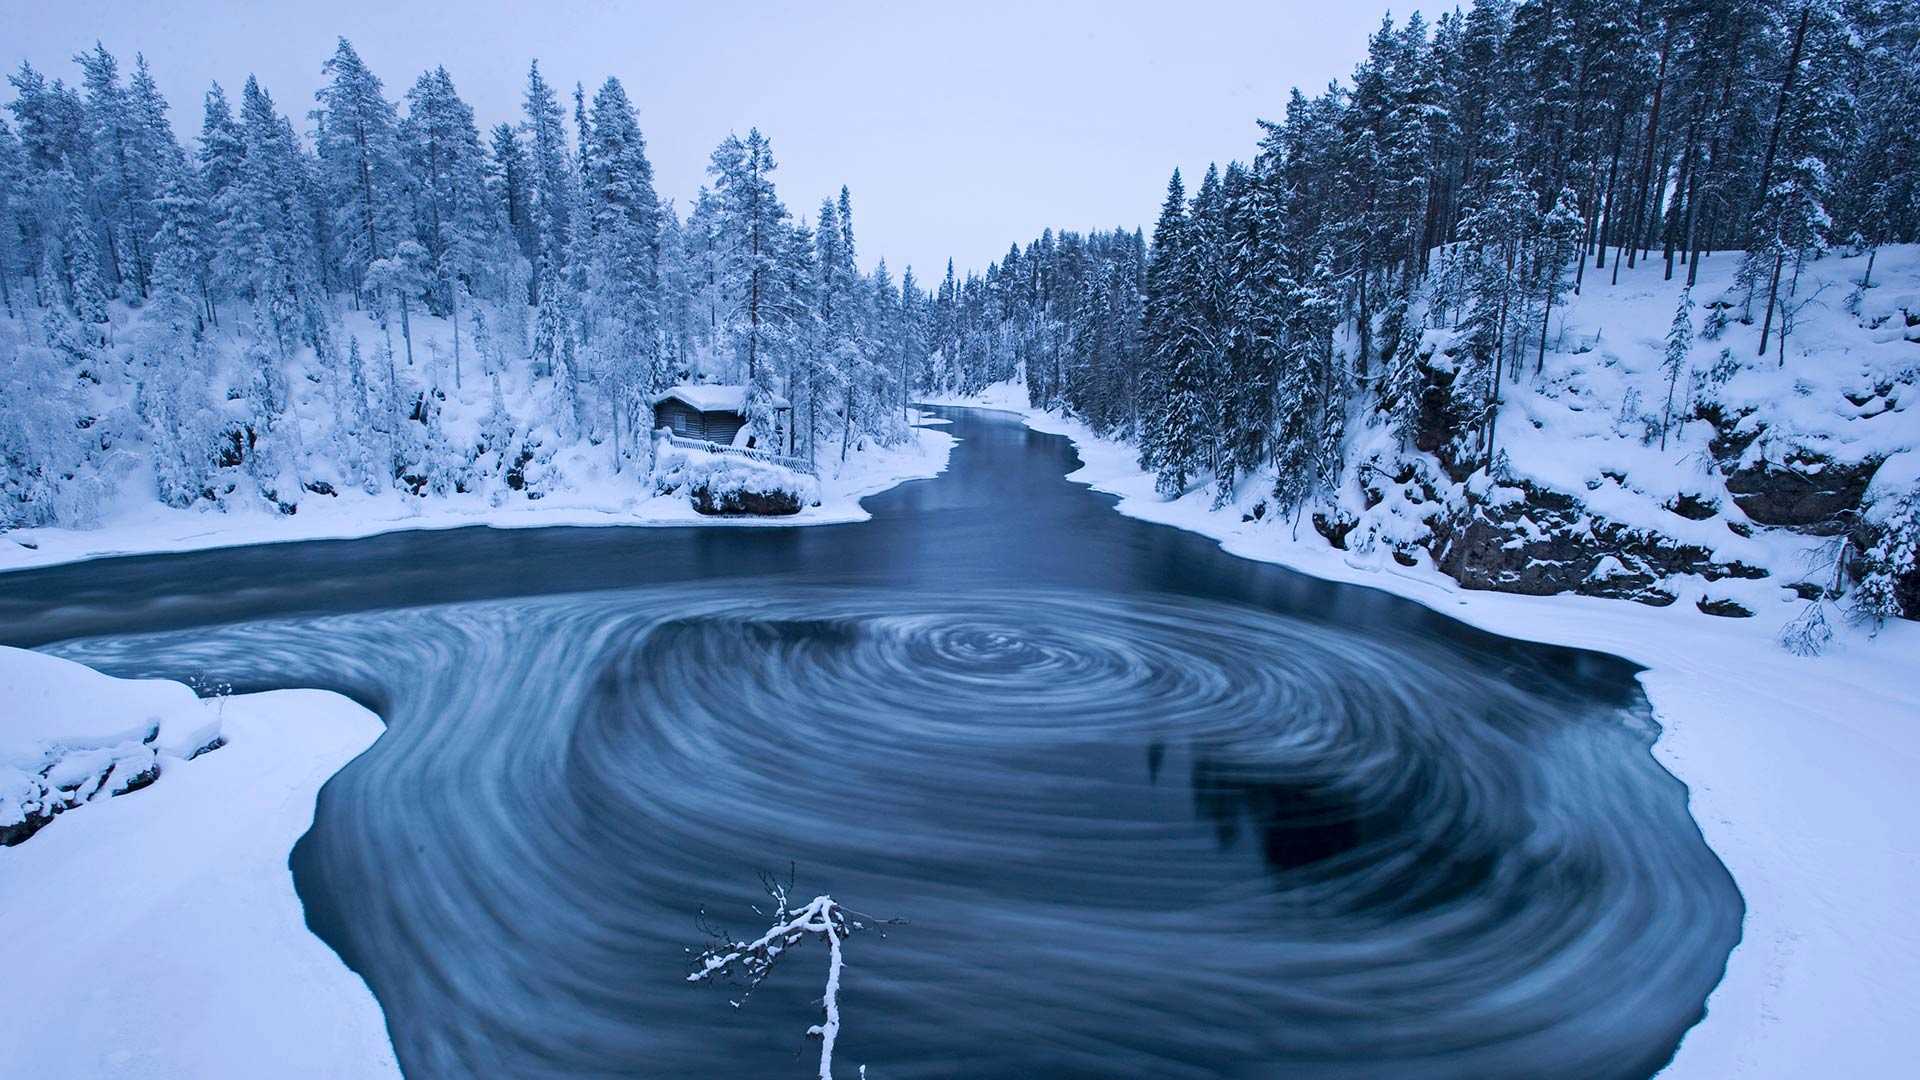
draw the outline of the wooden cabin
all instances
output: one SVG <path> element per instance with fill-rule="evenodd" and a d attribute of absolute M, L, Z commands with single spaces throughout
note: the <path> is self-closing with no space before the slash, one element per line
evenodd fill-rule
<path fill-rule="evenodd" d="M 745 411 L 747 387 L 740 385 L 714 384 L 683 384 L 671 387 L 653 399 L 654 427 L 670 429 L 675 436 L 706 441 L 726 446 L 732 445 L 747 422 Z M 756 448 L 784 454 L 792 453 L 793 428 L 790 403 L 776 396 L 772 400 L 776 416 L 776 445 Z"/>

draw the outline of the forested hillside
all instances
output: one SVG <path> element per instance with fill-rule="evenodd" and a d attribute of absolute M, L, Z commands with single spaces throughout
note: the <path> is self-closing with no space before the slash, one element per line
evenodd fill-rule
<path fill-rule="evenodd" d="M 1253 160 L 1208 168 L 1192 194 L 1176 170 L 1148 244 L 1139 232 L 1046 234 L 975 276 L 941 285 L 933 310 L 926 382 L 937 392 L 968 394 L 1002 380 L 1023 380 L 1033 405 L 1072 413 L 1101 434 L 1132 441 L 1165 497 L 1204 497 L 1251 520 L 1308 521 L 1335 546 L 1381 547 L 1405 564 L 1428 561 L 1470 585 L 1528 592 L 1582 591 L 1666 604 L 1688 591 L 1704 611 L 1738 615 L 1753 601 L 1743 582 L 1767 578 L 1811 601 L 1797 632 L 1818 639 L 1827 599 L 1867 622 L 1920 611 L 1917 377 L 1920 371 L 1920 268 L 1907 245 L 1920 240 L 1920 8 L 1895 0 L 1490 0 L 1427 22 L 1384 20 L 1348 84 L 1294 96 L 1262 132 Z"/>
<path fill-rule="evenodd" d="M 499 505 L 619 477 L 646 456 L 652 394 L 685 380 L 747 383 L 749 424 L 764 437 L 774 423 L 773 396 L 792 401 L 799 453 L 838 464 L 852 449 L 901 443 L 917 289 L 909 272 L 896 284 L 883 260 L 868 274 L 856 262 L 852 197 L 845 187 L 798 221 L 779 199 L 771 141 L 757 130 L 724 139 L 710 157 L 710 185 L 683 207 L 659 196 L 634 107 L 617 79 L 571 91 L 571 115 L 536 61 L 528 72 L 522 117 L 483 133 L 446 69 L 422 72 L 397 102 L 344 38 L 324 64 L 318 100 L 284 107 L 250 76 L 235 101 L 217 84 L 206 91 L 197 134 L 176 132 L 152 68 L 136 56 L 130 74 L 101 46 L 75 55 L 78 86 L 22 63 L 0 122 L 0 498 L 0 527 L 87 526 L 131 504 L 292 514 L 320 499 L 334 509 L 365 496 L 427 500 L 463 494 Z"/>

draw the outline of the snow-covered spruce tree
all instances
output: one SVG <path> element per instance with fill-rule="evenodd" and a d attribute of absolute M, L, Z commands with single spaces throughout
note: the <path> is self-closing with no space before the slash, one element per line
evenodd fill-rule
<path fill-rule="evenodd" d="M 109 319 L 107 287 L 100 261 L 100 245 L 87 212 L 85 191 L 71 167 L 62 168 L 59 181 L 63 211 L 61 246 L 64 258 L 68 302 L 82 334 L 97 347 L 107 344 Z"/>
<path fill-rule="evenodd" d="M 368 495 L 377 494 L 388 483 L 390 463 L 376 446 L 381 434 L 381 426 L 375 416 L 371 398 L 370 380 L 357 335 L 348 335 L 345 359 L 345 377 L 339 390 L 345 400 L 339 403 L 336 422 L 343 427 L 344 464 L 349 475 Z"/>
<path fill-rule="evenodd" d="M 198 186 L 204 204 L 202 222 L 204 245 L 200 270 L 201 298 L 209 325 L 219 326 L 219 302 L 241 291 L 243 268 L 232 253 L 223 228 L 235 202 L 231 193 L 238 179 L 245 153 L 244 138 L 221 86 L 214 82 L 205 95 L 201 130 L 195 155 Z"/>
<path fill-rule="evenodd" d="M 1179 451 L 1174 445 L 1168 398 L 1175 358 L 1185 339 L 1184 293 L 1181 284 L 1188 225 L 1186 196 L 1179 169 L 1173 171 L 1154 231 L 1147 270 L 1140 399 L 1143 404 L 1139 456 L 1140 467 L 1159 476 Z"/>
<path fill-rule="evenodd" d="M 660 259 L 659 212 L 652 172 L 634 110 L 618 80 L 609 78 L 594 98 L 583 166 L 587 213 L 575 226 L 590 238 L 585 255 L 589 320 L 599 326 L 594 348 L 599 361 L 595 375 L 607 410 L 614 443 L 614 471 L 621 468 L 622 429 L 631 422 L 637 403 L 665 384 L 660 379 L 659 263 Z M 628 443 L 637 451 L 641 441 L 637 434 Z"/>
<path fill-rule="evenodd" d="M 1188 295 L 1188 323 L 1193 340 L 1191 365 L 1173 372 L 1172 392 L 1183 397 L 1179 407 L 1193 416 L 1195 472 L 1208 471 L 1216 474 L 1216 503 L 1224 505 L 1232 491 L 1233 468 L 1223 464 L 1221 382 L 1228 374 L 1228 359 L 1234 337 L 1231 321 L 1233 313 L 1230 248 L 1232 227 L 1230 184 L 1235 191 L 1245 184 L 1243 169 L 1234 165 L 1225 181 L 1211 164 L 1193 201 L 1183 279 Z"/>
<path fill-rule="evenodd" d="M 1541 311 L 1534 369 L 1536 375 L 1543 371 L 1553 310 L 1562 299 L 1567 283 L 1568 264 L 1578 259 L 1577 245 L 1583 225 L 1575 204 L 1575 194 L 1569 189 L 1562 190 L 1554 206 L 1540 221 L 1532 252 L 1537 277 L 1536 292 L 1540 300 Z"/>
<path fill-rule="evenodd" d="M 1455 354 L 1460 367 L 1453 386 L 1454 412 L 1461 424 L 1455 436 L 1460 462 L 1476 457 L 1474 448 L 1465 443 L 1469 436 L 1477 436 L 1479 458 L 1491 462 L 1494 451 L 1502 379 L 1512 337 L 1509 328 L 1520 323 L 1517 317 L 1525 299 L 1522 287 L 1527 237 L 1533 232 L 1534 198 L 1517 172 L 1509 171 L 1485 186 L 1485 202 L 1467 213 L 1460 230 L 1471 253 L 1466 303 L 1468 312 L 1459 337 L 1464 350 Z"/>
<path fill-rule="evenodd" d="M 1859 551 L 1850 569 L 1856 583 L 1848 598 L 1849 613 L 1855 620 L 1877 626 L 1891 618 L 1920 618 L 1920 480 L 1913 465 L 1920 451 L 1909 450 L 1884 462 L 1865 498 L 1859 528 L 1854 539 Z"/>
<path fill-rule="evenodd" d="M 135 204 L 143 202 L 144 191 L 130 179 L 128 146 L 132 125 L 116 58 L 97 42 L 94 47 L 73 57 L 82 74 L 84 108 L 80 116 L 82 153 L 70 161 L 86 194 L 85 218 L 98 227 L 100 283 L 115 295 L 137 303 L 143 296 L 135 268 L 151 224 L 143 221 L 144 231 L 132 220 Z"/>
<path fill-rule="evenodd" d="M 526 116 L 523 127 L 529 140 L 530 190 L 532 198 L 531 217 L 538 237 L 539 251 L 559 270 L 565 266 L 571 232 L 572 205 L 576 188 L 567 151 L 563 114 L 554 91 L 541 75 L 537 60 L 530 65 L 524 108 Z M 543 294 L 536 294 L 534 301 L 544 303 Z"/>
<path fill-rule="evenodd" d="M 245 153 L 218 209 L 223 257 L 230 279 L 265 320 L 280 359 L 288 359 L 300 343 L 317 341 L 329 316 L 319 277 L 320 261 L 315 250 L 311 199 L 303 185 L 309 165 L 289 122 L 277 112 L 270 95 L 250 76 L 243 91 L 240 124 Z"/>
<path fill-rule="evenodd" d="M 342 37 L 322 69 L 329 81 L 316 93 L 316 147 L 320 165 L 320 183 L 336 242 L 332 252 L 350 286 L 358 293 L 381 287 L 368 281 L 375 263 L 388 257 L 404 236 L 402 202 L 407 177 L 399 152 L 396 109 L 384 96 L 381 81 L 367 68 L 347 38 Z"/>
<path fill-rule="evenodd" d="M 31 341 L 14 325 L 0 325 L 0 385 L 7 388 L 0 396 L 0 531 L 37 525 L 84 525 L 91 509 L 82 500 L 68 497 L 66 489 L 87 459 L 86 431 L 79 422 L 90 414 L 67 360 L 53 349 Z"/>
<path fill-rule="evenodd" d="M 0 312 L 9 318 L 17 318 L 24 309 L 24 297 L 16 301 L 18 290 L 14 280 L 25 272 L 26 231 L 22 226 L 30 196 L 27 187 L 26 163 L 19 142 L 4 118 L 0 116 Z"/>
<path fill-rule="evenodd" d="M 776 392 L 774 364 L 780 341 L 792 332 L 794 275 L 779 273 L 782 248 L 798 257 L 787 240 L 786 211 L 777 198 L 771 176 L 775 166 L 769 141 L 755 128 L 744 139 L 730 134 L 714 151 L 707 170 L 714 180 L 716 205 L 713 220 L 717 258 L 720 335 L 733 355 L 740 376 L 748 387 L 747 423 L 758 445 L 773 446 L 776 418 L 770 401 Z"/>
<path fill-rule="evenodd" d="M 202 270 L 205 261 L 200 248 L 200 225 L 203 208 L 183 159 L 167 164 L 156 209 L 160 226 L 153 239 L 146 367 L 141 377 L 140 393 L 152 402 L 148 423 L 157 494 L 165 504 L 181 508 L 200 498 L 207 489 L 211 460 L 208 448 L 212 440 L 204 415 L 207 380 L 210 370 L 203 339 Z"/>
<path fill-rule="evenodd" d="M 1920 234 L 1920 172 L 1910 165 L 1920 158 L 1920 40 L 1920 8 L 1893 0 L 1877 0 L 1856 6 L 1861 74 L 1856 101 L 1857 123 L 1852 127 L 1845 182 L 1839 186 L 1843 198 L 1837 214 L 1840 232 L 1867 250 L 1868 258 L 1857 288 L 1871 288 L 1877 249 L 1900 238 Z"/>
<path fill-rule="evenodd" d="M 482 454 L 490 455 L 492 460 L 492 473 L 496 475 L 503 472 L 509 463 L 516 431 L 513 417 L 506 406 L 498 371 L 489 374 L 490 384 L 489 409 L 480 422 L 480 449 Z"/>
<path fill-rule="evenodd" d="M 456 386 L 460 365 L 462 298 L 471 294 L 501 295 L 497 278 L 509 259 L 503 219 L 487 189 L 487 160 L 471 107 L 461 100 L 445 67 L 422 74 L 407 94 L 408 113 L 397 129 L 398 150 L 416 194 L 412 200 L 412 236 L 428 250 L 434 279 L 426 298 L 430 309 L 452 321 Z"/>
<path fill-rule="evenodd" d="M 1398 332 L 1390 337 L 1395 349 L 1387 360 L 1385 373 L 1381 381 L 1380 397 L 1390 426 L 1404 447 L 1416 443 L 1425 415 L 1428 381 L 1428 354 L 1423 350 L 1424 334 L 1409 318 L 1400 323 Z"/>
<path fill-rule="evenodd" d="M 298 500 L 298 485 L 290 480 L 298 440 L 297 417 L 288 415 L 290 400 L 289 388 L 269 316 L 256 309 L 244 327 L 242 361 L 244 415 L 228 437 L 241 444 L 244 468 L 261 497 L 286 513 Z"/>
<path fill-rule="evenodd" d="M 1340 314 L 1339 285 L 1334 275 L 1330 254 L 1322 253 L 1308 282 L 1295 293 L 1300 315 L 1298 326 L 1304 332 L 1299 356 L 1310 376 L 1318 378 L 1317 397 L 1319 404 L 1315 439 L 1304 448 L 1310 465 L 1304 476 L 1303 497 L 1310 499 L 1332 490 L 1342 469 L 1349 378 L 1335 350 L 1333 338 Z"/>
<path fill-rule="evenodd" d="M 1833 179 L 1827 163 L 1837 159 L 1852 112 L 1848 32 L 1833 0 L 1805 0 L 1799 11 L 1778 96 L 1767 151 L 1758 183 L 1760 195 L 1752 226 L 1752 240 L 1743 272 L 1749 282 L 1764 291 L 1765 301 L 1758 352 L 1765 357 L 1779 302 L 1783 275 L 1797 283 L 1799 265 L 1824 249 L 1833 222 L 1827 208 Z"/>
<path fill-rule="evenodd" d="M 530 162 L 525 147 L 513 125 L 503 122 L 494 127 L 489 134 L 486 184 L 496 211 L 522 257 L 530 264 L 538 260 L 539 236 L 535 226 Z M 532 297 L 522 296 L 522 304 L 526 303 Z"/>
<path fill-rule="evenodd" d="M 1683 289 L 1666 340 L 1667 344 L 1662 366 L 1668 382 L 1666 399 L 1662 414 L 1660 447 L 1663 451 L 1666 447 L 1669 426 L 1672 419 L 1674 400 L 1681 374 L 1687 370 L 1688 358 L 1693 342 L 1692 313 L 1694 306 L 1690 289 Z"/>

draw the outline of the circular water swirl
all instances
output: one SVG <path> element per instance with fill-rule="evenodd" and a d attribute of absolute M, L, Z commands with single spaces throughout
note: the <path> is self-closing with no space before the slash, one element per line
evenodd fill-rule
<path fill-rule="evenodd" d="M 1343 631 L 1247 607 L 1178 597 L 1035 590 L 948 595 L 780 584 L 763 591 L 685 586 L 262 623 L 181 634 L 68 642 L 61 653 L 118 671 L 344 689 L 382 712 L 390 731 L 330 783 L 294 865 L 312 925 L 374 986 L 409 1075 L 780 1075 L 803 1068 L 817 974 L 800 957 L 740 1010 L 679 981 L 697 908 L 751 932 L 756 871 L 797 867 L 800 886 L 911 925 L 851 943 L 840 1058 L 892 1075 L 1649 1076 L 1696 1018 L 1738 932 L 1739 897 L 1686 814 L 1684 789 L 1649 756 L 1650 726 L 1630 712 L 1512 683 L 1495 667 L 1427 642 Z"/>

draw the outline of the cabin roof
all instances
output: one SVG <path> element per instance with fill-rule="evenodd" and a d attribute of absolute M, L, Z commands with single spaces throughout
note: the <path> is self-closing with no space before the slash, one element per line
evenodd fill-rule
<path fill-rule="evenodd" d="M 701 412 L 721 412 L 744 413 L 747 393 L 746 386 L 735 384 L 682 384 L 670 387 L 653 398 L 652 405 L 657 406 L 671 399 L 676 399 Z M 774 409 L 790 408 L 790 402 L 776 395 L 770 395 L 770 403 Z"/>

